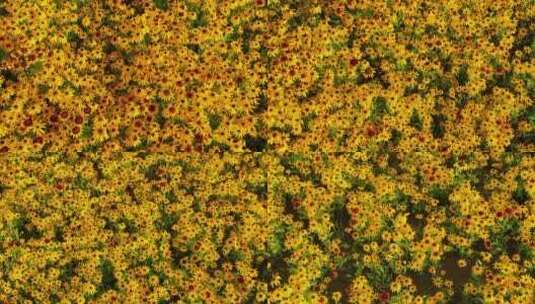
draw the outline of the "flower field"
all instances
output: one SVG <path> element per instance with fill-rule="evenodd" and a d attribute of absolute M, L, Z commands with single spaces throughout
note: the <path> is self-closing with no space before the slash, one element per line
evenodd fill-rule
<path fill-rule="evenodd" d="M 531 0 L 413 0 L 0 0 L 0 304 L 37 303 L 108 303 L 203 304 L 207 303 L 385 304 L 440 303 L 444 304 L 535 303 L 535 1 Z"/>

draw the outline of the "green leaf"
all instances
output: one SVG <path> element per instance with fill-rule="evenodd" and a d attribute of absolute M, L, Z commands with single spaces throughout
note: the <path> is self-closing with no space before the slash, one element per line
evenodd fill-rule
<path fill-rule="evenodd" d="M 152 40 L 151 36 L 147 33 L 146 33 L 143 38 L 143 43 L 144 45 L 148 45 L 151 44 Z"/>
<path fill-rule="evenodd" d="M 8 81 L 17 82 L 18 80 L 17 74 L 12 70 L 10 69 L 3 69 L 5 70 L 0 70 L 0 75 L 4 77 L 4 79 Z"/>
<path fill-rule="evenodd" d="M 60 272 L 59 280 L 62 282 L 66 282 L 70 281 L 72 277 L 76 274 L 76 269 L 78 265 L 78 261 L 71 261 L 61 267 Z"/>
<path fill-rule="evenodd" d="M 240 37 L 240 33 L 239 35 L 238 29 L 235 25 L 233 28 L 233 31 L 230 33 L 225 35 L 224 40 L 224 41 L 228 43 L 229 42 L 235 41 L 239 39 Z"/>
<path fill-rule="evenodd" d="M 311 131 L 311 126 L 310 126 L 312 122 L 317 116 L 318 115 L 314 112 L 312 112 L 305 115 L 302 120 L 302 127 L 304 132 L 308 132 Z"/>
<path fill-rule="evenodd" d="M 155 120 L 162 129 L 164 127 L 167 120 L 164 115 L 163 112 L 166 106 L 167 106 L 167 102 L 159 97 L 156 97 L 156 101 L 158 102 L 158 110 L 155 116 Z"/>
<path fill-rule="evenodd" d="M 144 174 L 145 178 L 148 180 L 156 180 L 159 178 L 158 173 L 159 169 L 166 164 L 165 161 L 161 160 L 159 160 L 154 163 L 148 166 L 145 171 Z"/>
<path fill-rule="evenodd" d="M 108 55 L 117 50 L 117 47 L 112 43 L 108 41 L 109 42 L 105 42 L 102 48 L 103 52 Z"/>
<path fill-rule="evenodd" d="M 189 43 L 185 45 L 185 47 L 197 54 L 200 55 L 202 51 L 202 50 L 199 44 Z"/>
<path fill-rule="evenodd" d="M 384 114 L 389 113 L 389 111 L 387 101 L 384 97 L 378 96 L 380 97 L 375 97 L 373 101 L 373 106 L 371 115 L 370 119 L 375 122 L 376 121 L 380 120 L 384 115 Z"/>
<path fill-rule="evenodd" d="M 252 151 L 259 152 L 261 152 L 265 150 L 267 145 L 267 141 L 265 138 L 259 137 L 255 137 L 249 134 L 246 134 L 245 137 L 244 136 L 246 148 Z"/>
<path fill-rule="evenodd" d="M 451 190 L 446 188 L 441 188 L 440 186 L 436 185 L 432 185 L 429 190 L 429 195 L 433 198 L 437 200 L 442 204 L 446 204 L 449 200 L 449 196 L 451 192 Z"/>
<path fill-rule="evenodd" d="M 445 130 L 444 123 L 446 120 L 446 116 L 442 114 L 437 114 L 439 115 L 432 115 L 432 134 L 434 138 L 441 138 L 444 136 Z"/>
<path fill-rule="evenodd" d="M 50 90 L 50 86 L 46 84 L 38 84 L 38 93 L 41 94 L 45 94 Z"/>
<path fill-rule="evenodd" d="M 26 69 L 26 73 L 28 76 L 32 76 L 37 74 L 38 73 L 43 70 L 43 66 L 44 66 L 43 62 L 39 60 L 33 63 Z"/>
<path fill-rule="evenodd" d="M 268 100 L 266 95 L 265 94 L 261 94 L 258 99 L 258 100 L 253 109 L 253 111 L 255 114 L 259 114 L 265 112 L 268 108 Z"/>
<path fill-rule="evenodd" d="M 410 118 L 410 125 L 418 130 L 422 130 L 423 126 L 423 123 L 420 117 L 420 116 L 416 110 L 413 110 L 413 112 Z"/>
<path fill-rule="evenodd" d="M 512 198 L 517 202 L 521 204 L 523 204 L 530 199 L 530 196 L 525 187 L 524 182 L 521 178 L 517 178 L 517 185 L 516 189 L 512 192 Z"/>
<path fill-rule="evenodd" d="M 343 25 L 342 20 L 338 15 L 334 14 L 333 14 L 328 17 L 328 24 L 333 27 L 337 27 Z"/>
<path fill-rule="evenodd" d="M 153 0 L 155 7 L 161 10 L 167 10 L 169 6 L 167 0 Z"/>
<path fill-rule="evenodd" d="M 88 5 L 90 2 L 90 0 L 75 0 L 76 5 L 79 9 L 83 7 Z"/>
<path fill-rule="evenodd" d="M 92 119 L 90 119 L 83 125 L 81 133 L 81 137 L 86 139 L 91 138 L 93 131 L 93 123 Z"/>
<path fill-rule="evenodd" d="M 532 128 L 535 128 L 535 111 L 528 114 L 528 120 Z"/>
<path fill-rule="evenodd" d="M 73 182 L 73 187 L 83 190 L 88 190 L 90 185 L 88 180 L 81 176 L 82 175 L 77 175 Z"/>
<path fill-rule="evenodd" d="M 359 8 L 353 9 L 346 7 L 346 11 L 348 12 L 356 18 L 370 18 L 374 16 L 375 14 L 374 10 L 369 8 L 363 9 Z"/>
<path fill-rule="evenodd" d="M 404 20 L 404 16 L 402 13 L 398 12 L 396 15 L 396 18 L 393 25 L 394 27 L 394 31 L 396 32 L 400 32 L 405 26 Z"/>
<path fill-rule="evenodd" d="M 290 18 L 287 22 L 288 30 L 291 31 L 295 30 L 296 29 L 304 23 L 305 19 L 303 15 L 301 13 Z"/>
<path fill-rule="evenodd" d="M 253 37 L 254 36 L 252 30 L 251 30 L 247 28 L 243 30 L 242 37 L 242 42 L 241 49 L 243 53 L 248 53 L 250 50 L 250 41 Z"/>
<path fill-rule="evenodd" d="M 178 202 L 178 198 L 174 192 L 172 191 L 167 191 L 165 194 L 166 199 L 171 203 L 175 203 Z"/>
<path fill-rule="evenodd" d="M 161 211 L 161 215 L 159 219 L 155 221 L 155 225 L 158 230 L 171 232 L 173 229 L 172 230 L 173 225 L 175 225 L 179 218 L 178 214 L 174 213 L 167 213 L 163 211 Z"/>
<path fill-rule="evenodd" d="M 67 34 L 67 42 L 71 44 L 76 48 L 78 48 L 80 47 L 82 43 L 82 39 L 80 37 L 76 32 L 70 31 Z"/>
<path fill-rule="evenodd" d="M 118 281 L 114 273 L 114 269 L 113 265 L 111 261 L 106 259 L 101 262 L 100 268 L 102 276 L 101 280 L 101 284 L 98 288 L 102 291 L 106 291 L 112 289 L 118 290 L 117 289 L 117 283 Z"/>
<path fill-rule="evenodd" d="M 206 10 L 203 10 L 202 6 L 189 2 L 186 3 L 188 10 L 189 10 L 195 13 L 196 14 L 196 18 L 192 21 L 190 25 L 192 28 L 196 28 L 206 26 L 208 23 Z"/>
<path fill-rule="evenodd" d="M 207 114 L 210 127 L 212 130 L 216 130 L 220 125 L 221 121 L 221 116 L 217 115 L 219 114 L 211 113 L 209 113 Z"/>
<path fill-rule="evenodd" d="M 7 55 L 7 51 L 0 47 L 0 62 L 6 59 L 8 54 Z"/>

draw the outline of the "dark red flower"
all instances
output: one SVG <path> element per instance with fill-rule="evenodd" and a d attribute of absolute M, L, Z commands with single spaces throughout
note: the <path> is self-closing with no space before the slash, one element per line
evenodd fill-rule
<path fill-rule="evenodd" d="M 387 302 L 390 298 L 390 293 L 388 291 L 384 291 L 380 293 L 379 297 L 382 302 Z"/>
<path fill-rule="evenodd" d="M 374 136 L 377 134 L 377 130 L 376 130 L 375 126 L 369 126 L 367 129 L 367 134 L 369 137 Z"/>
<path fill-rule="evenodd" d="M 29 117 L 28 118 L 24 120 L 23 125 L 24 123 L 24 126 L 28 127 L 32 125 L 33 123 L 32 119 L 33 118 Z"/>

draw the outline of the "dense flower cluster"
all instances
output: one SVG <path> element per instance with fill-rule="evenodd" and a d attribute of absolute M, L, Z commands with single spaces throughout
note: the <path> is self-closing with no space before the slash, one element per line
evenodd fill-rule
<path fill-rule="evenodd" d="M 312 0 L 0 0 L 0 303 L 402 303 L 535 303 L 535 2 L 531 0 L 462 1 L 450 0 L 346 0 L 334 1 Z"/>

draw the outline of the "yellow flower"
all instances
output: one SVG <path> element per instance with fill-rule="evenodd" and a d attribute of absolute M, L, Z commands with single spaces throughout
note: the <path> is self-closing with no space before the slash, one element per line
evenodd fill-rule
<path fill-rule="evenodd" d="M 339 301 L 340 301 L 342 297 L 342 293 L 338 291 L 335 291 L 334 293 L 333 291 L 332 298 L 335 303 L 339 303 Z"/>
<path fill-rule="evenodd" d="M 263 292 L 257 292 L 256 296 L 256 300 L 257 302 L 261 302 L 265 301 L 267 297 L 265 293 Z"/>
<path fill-rule="evenodd" d="M 88 16 L 84 16 L 82 19 L 82 25 L 85 27 L 89 27 L 91 23 L 91 21 L 89 17 Z"/>

